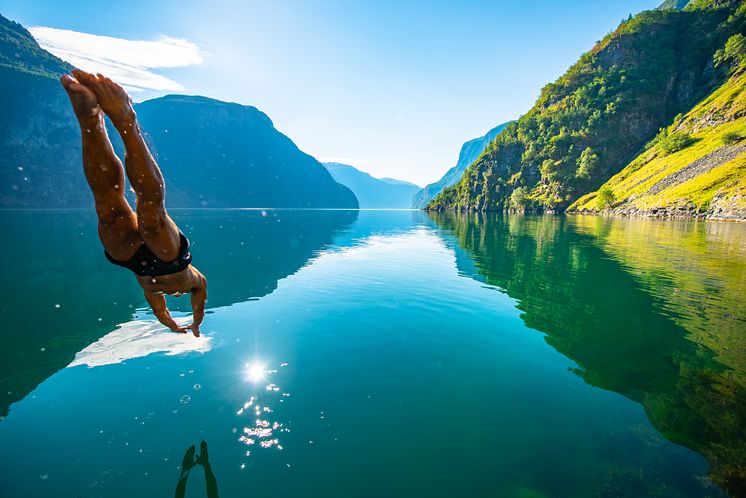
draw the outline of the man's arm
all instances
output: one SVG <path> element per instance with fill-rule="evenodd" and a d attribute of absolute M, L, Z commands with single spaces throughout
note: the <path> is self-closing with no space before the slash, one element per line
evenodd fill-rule
<path fill-rule="evenodd" d="M 199 327 L 204 318 L 206 301 L 207 299 L 207 279 L 201 274 L 199 274 L 198 283 L 191 289 L 191 304 L 193 315 L 193 322 L 190 327 L 195 335 L 195 336 L 199 336 Z"/>
<path fill-rule="evenodd" d="M 178 332 L 185 333 L 187 329 L 186 327 L 180 327 L 172 318 L 168 309 L 167 309 L 165 297 L 161 294 L 157 294 L 145 292 L 144 295 L 154 314 L 159 321 L 161 323 L 173 331 Z"/>

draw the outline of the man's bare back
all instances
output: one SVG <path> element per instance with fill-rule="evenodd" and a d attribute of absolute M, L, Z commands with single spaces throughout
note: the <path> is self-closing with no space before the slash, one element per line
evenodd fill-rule
<path fill-rule="evenodd" d="M 199 337 L 207 296 L 207 280 L 191 263 L 189 243 L 166 212 L 165 205 L 165 185 L 161 172 L 149 151 L 140 131 L 131 100 L 123 88 L 108 78 L 74 69 L 71 75 L 62 75 L 61 82 L 68 94 L 81 128 L 84 172 L 94 198 L 99 223 L 98 232 L 107 257 L 113 263 L 133 271 L 156 317 L 171 330 L 184 333 L 189 330 Z M 191 292 L 193 323 L 185 328 L 176 324 L 166 306 L 165 294 L 180 296 Z M 104 124 L 104 113 L 108 116 L 125 144 L 125 162 L 124 167 L 114 152 Z M 125 172 L 136 195 L 136 208 L 134 212 L 125 198 Z"/>

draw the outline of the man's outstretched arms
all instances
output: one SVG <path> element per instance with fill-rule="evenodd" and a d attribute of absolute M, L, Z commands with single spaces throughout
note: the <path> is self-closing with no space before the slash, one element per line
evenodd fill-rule
<path fill-rule="evenodd" d="M 164 295 L 145 292 L 144 295 L 154 314 L 159 321 L 161 323 L 170 329 L 175 332 L 186 333 L 189 327 L 181 327 L 172 318 L 168 309 L 167 310 L 166 301 Z M 196 332 L 195 335 L 199 335 Z"/>

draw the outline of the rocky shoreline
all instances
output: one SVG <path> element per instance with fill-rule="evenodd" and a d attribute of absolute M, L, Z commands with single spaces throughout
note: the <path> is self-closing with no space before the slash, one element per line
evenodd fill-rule
<path fill-rule="evenodd" d="M 662 208 L 643 209 L 627 206 L 603 211 L 585 210 L 559 211 L 547 210 L 539 211 L 535 210 L 527 211 L 518 211 L 514 209 L 502 210 L 479 209 L 475 207 L 448 209 L 430 209 L 425 211 L 438 212 L 468 212 L 543 215 L 562 215 L 560 214 L 592 216 L 630 217 L 641 218 L 687 220 L 701 220 L 739 222 L 746 222 L 746 196 L 739 196 L 743 203 L 743 207 L 733 207 L 732 198 L 725 202 L 719 202 L 714 198 L 711 207 L 706 211 L 700 211 L 693 205 L 684 205 Z"/>

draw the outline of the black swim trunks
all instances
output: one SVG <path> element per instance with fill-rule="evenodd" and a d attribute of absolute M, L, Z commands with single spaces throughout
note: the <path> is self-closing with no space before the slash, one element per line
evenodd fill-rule
<path fill-rule="evenodd" d="M 107 259 L 113 264 L 124 267 L 132 271 L 139 276 L 160 276 L 177 273 L 187 268 L 192 260 L 189 241 L 183 233 L 179 232 L 180 236 L 180 249 L 178 257 L 174 260 L 170 262 L 166 262 L 160 259 L 143 243 L 134 255 L 128 261 L 117 261 L 105 250 L 104 252 Z"/>

